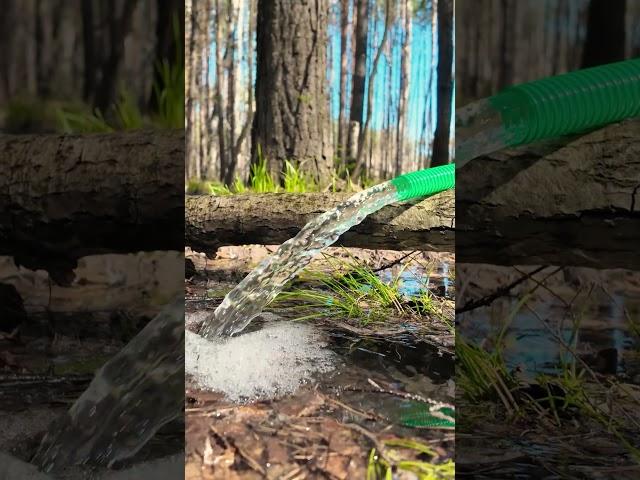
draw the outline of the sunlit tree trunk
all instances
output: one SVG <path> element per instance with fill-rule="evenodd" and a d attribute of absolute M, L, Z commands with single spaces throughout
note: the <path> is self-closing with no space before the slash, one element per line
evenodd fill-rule
<path fill-rule="evenodd" d="M 185 87 L 186 103 L 185 107 L 186 125 L 185 175 L 186 180 L 193 176 L 193 171 L 195 164 L 195 152 L 198 145 L 195 141 L 194 120 L 194 98 L 196 93 L 194 86 L 195 44 L 196 24 L 195 11 L 192 0 L 187 0 L 185 6 L 186 12 L 185 36 L 187 57 L 185 60 Z"/>
<path fill-rule="evenodd" d="M 450 127 L 452 109 L 453 81 L 453 0 L 437 0 L 438 51 L 437 82 L 437 122 L 434 136 L 433 155 L 431 166 L 437 166 L 449 163 Z"/>
<path fill-rule="evenodd" d="M 406 0 L 401 10 L 404 23 L 404 37 L 402 45 L 400 87 L 398 110 L 397 146 L 396 169 L 395 173 L 399 175 L 402 171 L 402 165 L 404 158 L 404 152 L 407 118 L 407 107 L 409 99 L 409 82 L 411 71 L 411 52 L 412 30 L 413 19 L 412 0 Z"/>
<path fill-rule="evenodd" d="M 366 64 L 368 36 L 369 12 L 369 0 L 356 0 L 355 9 L 355 15 L 356 19 L 354 41 L 355 39 L 354 66 L 352 80 L 352 91 L 351 100 L 349 137 L 348 141 L 350 153 L 357 156 L 357 144 L 358 132 L 363 121 L 363 117 L 365 97 Z"/>
<path fill-rule="evenodd" d="M 226 64 L 227 76 L 227 108 L 228 138 L 227 166 L 225 170 L 224 182 L 229 185 L 233 182 L 237 161 L 237 154 L 235 146 L 236 118 L 236 114 L 235 110 L 236 106 L 236 83 L 236 48 L 234 34 L 236 30 L 237 13 L 233 2 L 228 2 L 227 7 L 227 33 L 226 52 L 227 60 Z"/>
<path fill-rule="evenodd" d="M 366 136 L 372 117 L 372 113 L 375 79 L 377 69 L 381 56 L 386 44 L 392 19 L 391 10 L 391 0 L 386 0 L 385 21 L 382 39 L 373 61 L 369 83 L 370 87 L 367 92 L 367 117 L 363 127 L 359 130 L 358 137 L 356 164 L 352 176 L 353 179 L 358 179 L 362 172 L 364 165 L 364 147 Z"/>
<path fill-rule="evenodd" d="M 220 172 L 221 178 L 225 178 L 228 166 L 226 153 L 225 130 L 225 117 L 226 113 L 222 90 L 223 86 L 224 74 L 222 37 L 222 26 L 221 24 L 223 16 L 222 5 L 222 0 L 216 0 L 215 31 L 216 63 L 215 103 L 214 110 L 217 114 L 217 124 L 218 154 L 220 165 Z"/>
<path fill-rule="evenodd" d="M 259 0 L 258 4 L 257 43 L 256 109 L 252 132 L 252 158 L 254 162 L 258 159 L 258 150 L 260 148 L 272 174 L 278 178 L 284 167 L 285 160 L 299 163 L 302 169 L 321 181 L 327 181 L 333 157 L 328 104 L 326 93 L 326 55 L 328 0 L 311 0 L 305 3 L 292 0 Z"/>
<path fill-rule="evenodd" d="M 348 133 L 346 122 L 347 85 L 348 65 L 348 56 L 349 54 L 348 43 L 350 28 L 349 16 L 350 0 L 340 0 L 341 10 L 341 25 L 340 78 L 340 87 L 338 133 L 338 150 L 342 164 L 344 165 L 346 160 L 347 139 Z"/>

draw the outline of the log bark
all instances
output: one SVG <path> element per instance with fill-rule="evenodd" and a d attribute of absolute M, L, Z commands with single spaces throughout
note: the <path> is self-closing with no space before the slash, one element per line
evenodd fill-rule
<path fill-rule="evenodd" d="M 276 194 L 221 196 L 188 196 L 185 203 L 185 224 L 186 244 L 199 252 L 214 253 L 218 247 L 226 245 L 261 244 L 279 244 L 294 236 L 311 219 L 348 198 L 350 194 L 319 193 L 299 194 L 280 193 Z M 348 247 L 359 247 L 372 249 L 454 251 L 454 193 L 450 191 L 419 202 L 407 202 L 386 207 L 345 233 L 336 244 Z"/>
<path fill-rule="evenodd" d="M 33 270 L 46 269 L 57 283 L 64 285 L 72 281 L 69 276 L 80 257 L 93 254 L 164 250 L 182 250 L 185 238 L 182 229 L 184 202 L 183 178 L 184 160 L 184 132 L 158 131 L 83 135 L 44 135 L 0 136 L 0 255 L 13 256 L 17 263 Z"/>
<path fill-rule="evenodd" d="M 500 265 L 528 265 L 537 264 L 568 265 L 598 268 L 623 268 L 640 270 L 640 256 L 636 254 L 640 244 L 640 120 L 629 120 L 577 137 L 522 149 L 505 151 L 472 161 L 456 173 L 456 208 L 457 216 L 456 261 L 462 263 L 488 263 Z"/>

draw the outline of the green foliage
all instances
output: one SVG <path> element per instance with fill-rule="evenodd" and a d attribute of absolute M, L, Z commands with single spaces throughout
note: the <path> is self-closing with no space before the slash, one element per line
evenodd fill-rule
<path fill-rule="evenodd" d="M 58 129 L 65 133 L 103 133 L 112 132 L 116 129 L 110 125 L 104 118 L 101 112 L 97 109 L 93 114 L 87 111 L 66 106 L 67 107 L 61 107 L 56 110 L 56 114 L 58 119 Z"/>
<path fill-rule="evenodd" d="M 403 297 L 400 290 L 401 272 L 388 283 L 385 282 L 365 264 L 356 262 L 354 266 L 340 259 L 333 267 L 333 271 L 338 272 L 348 269 L 348 273 L 341 275 L 336 275 L 320 272 L 310 273 L 311 278 L 320 284 L 321 289 L 299 289 L 282 293 L 278 299 L 282 301 L 299 301 L 303 302 L 302 308 L 318 310 L 315 312 L 298 318 L 299 320 L 313 318 L 334 316 L 344 318 L 356 319 L 363 325 L 367 325 L 373 322 L 383 322 L 388 319 L 390 313 L 410 313 L 403 304 Z"/>
<path fill-rule="evenodd" d="M 427 456 L 432 458 L 436 456 L 436 452 L 427 445 L 412 439 L 393 439 L 384 442 L 384 456 L 372 448 L 370 453 L 367 466 L 367 480 L 393 480 L 395 471 L 406 472 L 411 474 L 419 480 L 453 480 L 455 476 L 455 464 L 451 459 L 439 464 L 418 460 L 405 459 L 401 452 L 409 450 L 414 451 L 413 455 Z"/>
<path fill-rule="evenodd" d="M 29 97 L 16 97 L 9 101 L 4 112 L 4 130 L 9 133 L 38 133 L 44 131 L 54 130 L 56 125 L 56 119 L 52 112 L 50 105 L 43 101 L 35 100 Z"/>
<path fill-rule="evenodd" d="M 213 182 L 207 181 L 203 181 L 195 179 L 192 179 L 188 181 L 186 188 L 186 193 L 190 195 L 229 195 L 233 193 L 229 188 L 220 183 Z"/>
<path fill-rule="evenodd" d="M 92 112 L 88 111 L 84 108 L 65 106 L 58 108 L 57 113 L 59 124 L 59 129 L 66 133 L 82 133 L 111 132 L 119 130 L 133 130 L 142 128 L 144 125 L 144 119 L 142 114 L 132 95 L 126 92 L 122 92 L 113 106 L 113 118 L 107 119 L 101 111 L 97 109 Z"/>
<path fill-rule="evenodd" d="M 144 125 L 143 116 L 133 96 L 124 91 L 120 95 L 118 100 L 115 104 L 114 107 L 116 115 L 116 121 L 117 129 L 122 130 L 132 130 L 141 129 Z"/>
<path fill-rule="evenodd" d="M 478 402 L 489 397 L 498 397 L 509 411 L 518 411 L 519 407 L 512 394 L 512 390 L 517 383 L 508 371 L 500 349 L 493 352 L 488 352 L 479 346 L 469 343 L 461 337 L 456 337 L 456 357 L 457 361 L 456 376 L 456 386 L 463 392 L 464 396 L 474 402 Z"/>
<path fill-rule="evenodd" d="M 262 193 L 277 192 L 278 188 L 276 183 L 268 170 L 267 163 L 262 154 L 261 148 L 258 144 L 258 161 L 251 166 L 251 189 L 257 193 Z"/>
<path fill-rule="evenodd" d="M 241 194 L 242 193 L 246 193 L 248 190 L 244 183 L 243 182 L 237 175 L 231 188 L 232 192 L 235 193 Z"/>
<path fill-rule="evenodd" d="M 231 185 L 224 186 L 218 183 L 214 191 L 223 191 L 223 194 L 234 193 L 275 193 L 282 192 L 295 193 L 318 192 L 326 190 L 311 175 L 304 171 L 300 164 L 296 164 L 292 161 L 285 160 L 282 175 L 282 186 L 280 186 L 269 170 L 267 161 L 262 152 L 261 145 L 257 145 L 257 162 L 251 165 L 248 187 L 238 176 Z M 335 192 L 341 191 L 350 192 L 356 192 L 364 189 L 359 185 L 353 183 L 347 172 L 344 181 L 337 172 L 332 172 L 330 186 L 326 189 Z M 372 184 L 372 181 L 367 181 Z"/>
<path fill-rule="evenodd" d="M 299 167 L 297 169 L 290 161 L 285 161 L 285 169 L 283 173 L 283 177 L 284 191 L 294 193 L 303 193 L 309 191 L 318 191 L 318 186 L 313 178 L 303 172 Z"/>
<path fill-rule="evenodd" d="M 156 122 L 161 128 L 171 128 L 180 129 L 184 127 L 185 115 L 185 93 L 184 76 L 185 70 L 184 65 L 182 48 L 176 48 L 176 57 L 173 63 L 168 62 L 166 59 L 156 66 L 160 79 L 160 84 L 156 81 L 153 88 L 158 106 L 158 115 Z M 174 15 L 173 22 L 173 28 L 175 45 L 182 46 L 182 35 L 178 17 Z"/>

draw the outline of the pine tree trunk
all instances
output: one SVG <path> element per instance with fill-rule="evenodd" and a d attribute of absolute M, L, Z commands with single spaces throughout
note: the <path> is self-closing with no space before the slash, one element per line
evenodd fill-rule
<path fill-rule="evenodd" d="M 237 154 L 235 146 L 236 125 L 235 118 L 236 113 L 235 111 L 236 83 L 235 72 L 236 68 L 235 53 L 236 49 L 235 44 L 234 34 L 237 17 L 236 10 L 233 2 L 229 2 L 227 14 L 228 25 L 227 40 L 227 70 L 228 74 L 227 81 L 227 113 L 228 129 L 229 133 L 228 138 L 228 158 L 226 171 L 223 180 L 225 184 L 230 185 L 233 183 L 237 162 Z"/>
<path fill-rule="evenodd" d="M 453 64 L 453 0 L 438 0 L 437 12 L 438 34 L 438 51 L 437 84 L 438 99 L 437 103 L 436 128 L 434 137 L 433 154 L 431 166 L 446 165 L 449 161 L 450 128 L 452 108 L 453 82 L 452 68 Z"/>
<path fill-rule="evenodd" d="M 349 136 L 348 143 L 350 147 L 350 153 L 355 156 L 357 153 L 353 145 L 357 143 L 358 134 L 363 118 L 365 95 L 366 63 L 367 55 L 369 8 L 369 0 L 356 0 L 356 13 L 354 67 L 352 79 L 352 87 Z"/>
<path fill-rule="evenodd" d="M 341 35 L 340 80 L 339 116 L 338 127 L 338 151 L 342 165 L 345 165 L 346 159 L 347 140 L 348 132 L 345 118 L 346 114 L 347 90 L 348 56 L 349 52 L 347 42 L 348 42 L 350 26 L 349 17 L 349 12 L 350 0 L 341 0 Z"/>
<path fill-rule="evenodd" d="M 406 0 L 403 10 L 404 30 L 404 37 L 402 45 L 401 58 L 401 68 L 400 87 L 398 111 L 397 146 L 395 171 L 396 175 L 402 174 L 402 165 L 404 158 L 404 150 L 407 118 L 407 107 L 409 99 L 409 83 L 411 68 L 411 52 L 412 30 L 413 16 L 411 0 Z"/>
<path fill-rule="evenodd" d="M 326 93 L 326 55 L 328 0 L 312 0 L 305 2 L 290 0 L 259 0 L 258 4 L 257 45 L 256 109 L 252 132 L 252 161 L 257 161 L 259 147 L 268 163 L 268 168 L 275 178 L 279 178 L 286 160 L 301 164 L 301 168 L 321 182 L 328 179 L 333 159 L 328 103 Z"/>
<path fill-rule="evenodd" d="M 229 169 L 225 135 L 225 119 L 226 111 L 222 92 L 223 84 L 223 54 L 221 22 L 222 20 L 222 4 L 221 0 L 216 0 L 215 40 L 216 46 L 216 78 L 215 91 L 216 103 L 214 110 L 217 114 L 217 125 L 218 153 L 220 165 L 220 173 L 221 179 L 225 178 L 228 167 Z"/>

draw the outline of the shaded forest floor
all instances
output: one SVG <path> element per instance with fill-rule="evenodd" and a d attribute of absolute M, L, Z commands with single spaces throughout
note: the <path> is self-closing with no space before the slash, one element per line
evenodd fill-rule
<path fill-rule="evenodd" d="M 445 428 L 432 428 L 406 421 L 407 407 L 425 417 L 436 401 L 448 406 L 454 397 L 453 372 L 453 289 L 449 284 L 453 256 L 355 250 L 329 249 L 328 257 L 310 265 L 309 272 L 335 272 L 335 258 L 371 267 L 382 280 L 402 279 L 404 313 L 392 307 L 375 320 L 367 322 L 356 316 L 318 315 L 303 321 L 318 333 L 335 360 L 333 367 L 305 382 L 293 393 L 266 398 L 249 398 L 239 402 L 230 402 L 223 393 L 206 391 L 192 378 L 187 378 L 186 401 L 186 479 L 317 478 L 351 479 L 364 478 L 370 471 L 374 478 L 383 478 L 390 464 L 396 473 L 394 478 L 416 478 L 415 473 L 453 478 L 454 430 Z M 186 282 L 186 327 L 195 332 L 208 311 L 212 312 L 225 295 L 254 265 L 271 252 L 272 247 L 228 247 L 220 250 L 214 260 L 188 252 L 197 273 Z M 288 299 L 284 302 L 274 302 L 263 317 L 253 322 L 248 330 L 258 330 L 273 323 L 285 323 L 301 316 L 299 308 L 292 309 Z M 438 314 L 411 310 L 412 300 L 418 292 L 427 292 Z M 322 291 L 312 275 L 303 274 L 288 290 L 303 288 Z M 323 308 L 308 308 L 316 315 Z M 379 306 L 366 304 L 371 310 Z"/>
<path fill-rule="evenodd" d="M 461 307 L 474 300 L 479 307 L 457 316 L 457 357 L 456 384 L 458 473 L 475 478 L 602 478 L 631 479 L 640 477 L 640 322 L 640 274 L 620 270 L 602 271 L 574 268 L 499 267 L 463 265 L 458 264 L 459 279 L 465 292 Z M 491 298 L 500 286 L 508 285 L 519 279 L 525 280 L 483 306 L 481 300 Z"/>

